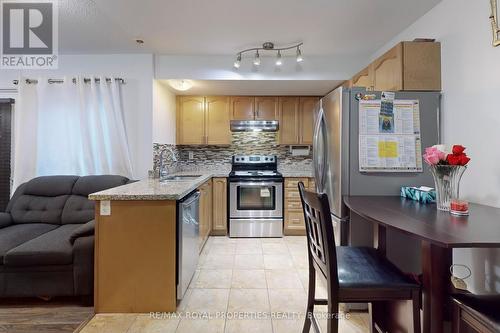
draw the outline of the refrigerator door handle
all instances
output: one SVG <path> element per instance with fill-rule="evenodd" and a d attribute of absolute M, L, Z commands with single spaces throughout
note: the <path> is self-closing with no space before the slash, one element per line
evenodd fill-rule
<path fill-rule="evenodd" d="M 318 145 L 320 133 L 321 125 L 324 116 L 324 112 L 321 104 L 319 110 L 318 115 L 315 126 L 313 142 L 313 157 L 314 171 L 316 182 L 316 188 L 317 192 L 322 192 L 323 188 L 322 183 L 323 185 L 323 171 L 321 167 L 321 163 L 319 163 L 320 156 L 318 156 Z"/>

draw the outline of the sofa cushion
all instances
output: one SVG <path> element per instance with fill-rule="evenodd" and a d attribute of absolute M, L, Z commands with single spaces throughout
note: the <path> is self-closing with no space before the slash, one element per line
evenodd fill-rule
<path fill-rule="evenodd" d="M 18 224 L 23 223 L 38 223 L 61 224 L 61 217 L 63 209 L 69 196 L 70 195 L 64 195 L 52 197 L 37 196 L 24 194 L 19 196 L 12 206 L 11 211 L 11 215 L 14 223 Z"/>
<path fill-rule="evenodd" d="M 127 184 L 129 180 L 125 177 L 116 175 L 93 175 L 91 176 L 83 176 L 78 179 L 73 187 L 72 194 L 88 197 L 89 194 L 100 191 L 123 185 Z"/>
<path fill-rule="evenodd" d="M 62 224 L 77 224 L 85 223 L 95 218 L 95 205 L 94 201 L 90 201 L 85 197 L 78 195 L 71 195 L 66 202 L 64 208 L 62 212 L 62 216 L 61 220 Z"/>
<path fill-rule="evenodd" d="M 6 213 L 0 212 L 0 228 L 3 228 L 12 224 L 12 219 L 10 214 L 8 213 Z"/>
<path fill-rule="evenodd" d="M 94 235 L 95 231 L 95 220 L 92 220 L 88 222 L 79 226 L 70 236 L 70 241 L 73 245 L 76 240 L 77 239 L 81 237 L 85 237 Z"/>
<path fill-rule="evenodd" d="M 41 176 L 33 179 L 27 182 L 23 194 L 28 195 L 51 197 L 55 197 L 63 195 L 67 195 L 71 194 L 75 183 L 79 178 L 78 176 Z"/>
<path fill-rule="evenodd" d="M 6 212 L 9 213 L 10 213 L 13 205 L 19 196 L 23 195 L 24 191 L 25 188 L 27 183 L 22 183 L 24 184 L 19 185 L 12 196 L 6 208 Z"/>
<path fill-rule="evenodd" d="M 4 263 L 4 257 L 7 252 L 12 249 L 24 243 L 41 235 L 57 228 L 59 226 L 48 224 L 36 223 L 34 224 L 27 224 L 11 225 L 1 229 L 0 232 L 0 265 Z"/>
<path fill-rule="evenodd" d="M 22 185 L 15 193 L 13 198 L 9 204 L 8 210 L 11 214 L 14 223 L 41 223 L 60 224 L 62 212 L 67 199 L 71 193 L 75 183 L 79 177 L 77 176 L 45 176 L 35 178 Z"/>
<path fill-rule="evenodd" d="M 72 233 L 81 226 L 77 224 L 64 225 L 28 241 L 10 250 L 5 254 L 4 261 L 4 265 L 9 266 L 31 266 L 54 265 L 64 265 L 72 263 L 73 247 L 69 240 Z"/>
<path fill-rule="evenodd" d="M 115 175 L 95 175 L 93 176 L 84 176 L 79 178 L 73 187 L 72 194 L 67 201 L 62 213 L 62 224 L 79 223 L 86 223 L 94 218 L 95 214 L 94 206 L 95 207 L 94 202 L 87 199 L 89 194 L 103 190 L 127 184 L 129 178 Z"/>

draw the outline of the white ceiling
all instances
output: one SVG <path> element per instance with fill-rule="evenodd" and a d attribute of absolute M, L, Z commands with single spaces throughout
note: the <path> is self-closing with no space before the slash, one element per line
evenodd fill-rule
<path fill-rule="evenodd" d="M 167 80 L 160 81 L 167 86 L 169 90 L 173 92 L 177 95 L 234 95 L 267 96 L 323 96 L 336 87 L 343 81 L 327 80 L 191 80 L 193 87 L 186 91 L 179 91 L 170 87 Z"/>
<path fill-rule="evenodd" d="M 232 55 L 241 49 L 258 45 L 268 40 L 284 45 L 300 41 L 304 42 L 303 55 L 370 55 L 410 24 L 437 4 L 439 0 L 232 0 L 60 0 L 60 34 L 60 53 L 125 53 L 132 52 L 186 55 Z M 133 40 L 137 37 L 143 38 L 146 43 L 139 47 Z"/>

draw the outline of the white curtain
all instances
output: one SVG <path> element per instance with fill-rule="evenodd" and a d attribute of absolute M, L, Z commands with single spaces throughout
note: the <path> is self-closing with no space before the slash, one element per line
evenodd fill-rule
<path fill-rule="evenodd" d="M 14 189 L 20 184 L 34 177 L 44 175 L 67 175 L 118 174 L 132 178 L 133 172 L 121 96 L 121 85 L 117 80 L 106 81 L 105 77 L 99 77 L 100 81 L 96 82 L 95 77 L 90 77 L 90 81 L 84 82 L 83 77 L 78 77 L 75 84 L 71 78 L 64 78 L 64 83 L 48 83 L 48 78 L 37 78 L 38 83 L 27 84 L 24 79 L 19 79 L 19 100 L 16 104 L 14 134 Z"/>

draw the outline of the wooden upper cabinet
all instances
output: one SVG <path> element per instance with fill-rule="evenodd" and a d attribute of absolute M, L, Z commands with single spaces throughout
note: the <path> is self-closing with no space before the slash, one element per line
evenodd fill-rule
<path fill-rule="evenodd" d="M 314 125 L 314 114 L 318 106 L 319 98 L 315 97 L 300 97 L 300 135 L 300 144 L 307 144 L 311 145 L 313 143 Z"/>
<path fill-rule="evenodd" d="M 403 90 L 403 44 L 400 43 L 373 62 L 373 86 L 376 91 L 398 91 Z"/>
<path fill-rule="evenodd" d="M 214 97 L 206 97 L 205 108 L 206 130 L 206 143 L 210 145 L 227 145 L 231 144 L 230 119 L 230 113 L 229 108 L 230 104 L 229 97 L 221 96 Z"/>
<path fill-rule="evenodd" d="M 278 97 L 255 97 L 255 120 L 279 120 L 278 113 Z"/>
<path fill-rule="evenodd" d="M 205 140 L 204 101 L 204 97 L 194 96 L 180 96 L 178 99 L 177 126 L 177 143 L 185 145 L 194 144 L 203 144 Z"/>
<path fill-rule="evenodd" d="M 279 100 L 279 144 L 297 144 L 300 140 L 300 122 L 299 97 L 281 97 Z"/>
<path fill-rule="evenodd" d="M 279 143 L 292 145 L 296 144 L 311 145 L 313 140 L 314 114 L 319 99 L 316 97 L 281 97 L 279 100 Z"/>
<path fill-rule="evenodd" d="M 374 61 L 369 66 L 353 76 L 350 82 L 350 87 L 364 87 L 368 90 L 383 91 L 441 91 L 441 47 L 439 42 L 401 42 Z"/>
<path fill-rule="evenodd" d="M 254 120 L 255 102 L 255 98 L 252 96 L 234 96 L 230 98 L 230 107 L 231 119 L 236 120 Z"/>
<path fill-rule="evenodd" d="M 373 77 L 372 68 L 373 67 L 369 66 L 364 69 L 355 75 L 351 80 L 349 86 L 352 87 L 363 87 L 367 89 L 368 90 L 373 90 Z"/>
<path fill-rule="evenodd" d="M 413 90 L 417 91 L 421 90 L 436 91 L 441 91 L 441 46 L 439 42 L 403 42 L 403 86 L 405 90 Z"/>

